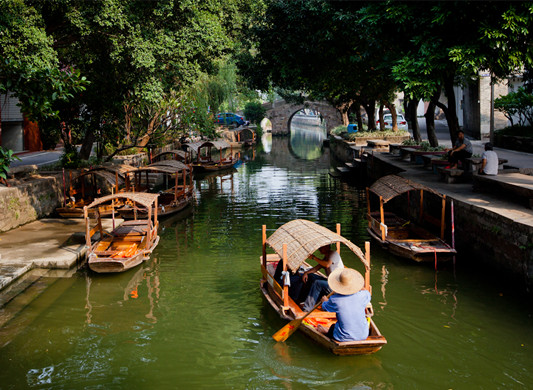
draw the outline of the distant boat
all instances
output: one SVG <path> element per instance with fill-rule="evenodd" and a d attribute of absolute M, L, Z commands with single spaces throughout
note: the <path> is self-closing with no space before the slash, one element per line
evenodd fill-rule
<path fill-rule="evenodd" d="M 196 161 L 191 162 L 195 172 L 212 172 L 232 168 L 236 161 L 233 157 L 231 152 L 229 157 L 223 158 L 222 153 L 223 150 L 231 147 L 229 143 L 225 141 L 200 141 L 202 142 L 191 143 L 187 143 L 182 146 L 187 150 L 196 153 Z M 219 150 L 219 160 L 213 160 L 212 151 L 213 148 Z"/>
<path fill-rule="evenodd" d="M 443 240 L 444 235 L 445 197 L 425 186 L 396 175 L 388 175 L 377 180 L 367 191 L 368 226 L 367 230 L 372 237 L 393 254 L 420 262 L 425 261 L 448 260 L 457 252 Z M 384 205 L 391 200 L 403 194 L 411 193 L 419 192 L 419 205 L 418 212 L 420 221 L 425 220 L 440 228 L 440 238 L 434 235 L 411 220 L 404 219 L 392 212 L 384 210 Z M 439 219 L 424 212 L 424 193 L 429 193 L 441 199 L 442 207 Z M 379 200 L 379 211 L 371 211 L 371 193 Z M 409 203 L 409 197 L 405 200 Z"/>
<path fill-rule="evenodd" d="M 266 226 L 263 224 L 263 238 L 261 262 L 262 279 L 260 283 L 261 291 L 269 303 L 284 320 L 291 321 L 301 317 L 305 314 L 294 300 L 289 296 L 288 285 L 281 286 L 274 278 L 274 274 L 279 261 L 283 262 L 283 271 L 297 271 L 301 265 L 311 268 L 306 262 L 306 259 L 321 247 L 332 243 L 345 244 L 361 261 L 365 268 L 365 283 L 364 288 L 371 292 L 370 279 L 370 255 L 368 242 L 366 248 L 366 255 L 355 245 L 340 235 L 310 221 L 304 220 L 294 220 L 281 226 L 267 239 L 266 234 Z M 323 347 L 338 355 L 370 354 L 378 351 L 388 342 L 381 334 L 371 317 L 373 310 L 367 310 L 367 315 L 369 320 L 370 332 L 367 339 L 359 341 L 350 341 L 340 342 L 319 332 L 316 327 L 318 323 L 336 323 L 336 314 L 317 309 L 306 318 L 298 329 L 313 340 Z M 267 245 L 274 250 L 275 254 L 267 254 Z"/>
<path fill-rule="evenodd" d="M 158 194 L 124 192 L 106 196 L 95 200 L 89 205 L 84 207 L 84 216 L 86 224 L 86 243 L 89 269 L 99 273 L 113 273 L 125 271 L 138 265 L 148 258 L 159 242 L 158 230 L 157 205 Z M 147 209 L 147 218 L 125 221 L 110 232 L 105 231 L 102 227 L 101 215 L 98 210 L 102 204 L 111 203 L 112 207 L 118 201 L 128 201 L 133 203 L 136 208 Z M 95 209 L 96 225 L 92 228 L 89 216 L 90 209 Z M 93 244 L 92 237 L 99 232 L 98 238 Z M 152 221 L 152 209 L 155 210 Z M 114 211 L 113 213 L 113 226 L 114 224 Z"/>

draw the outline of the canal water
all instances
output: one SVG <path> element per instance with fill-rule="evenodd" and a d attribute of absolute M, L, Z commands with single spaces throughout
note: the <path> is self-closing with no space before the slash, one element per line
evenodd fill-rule
<path fill-rule="evenodd" d="M 325 135 L 319 129 L 294 129 L 291 137 L 272 137 L 267 133 L 255 150 L 244 153 L 242 166 L 224 175 L 196 179 L 197 198 L 194 208 L 162 223 L 161 240 L 151 259 L 139 267 L 118 275 L 98 275 L 83 268 L 69 277 L 40 279 L 35 285 L 39 293 L 24 292 L 2 311 L 17 310 L 0 330 L 0 389 L 187 389 L 191 388 L 280 389 L 512 389 L 531 388 L 533 381 L 533 325 L 531 306 L 479 272 L 460 266 L 469 259 L 458 259 L 457 270 L 440 264 L 437 273 L 433 266 L 414 264 L 391 256 L 372 243 L 372 265 L 371 280 L 376 324 L 389 342 L 381 351 L 369 356 L 336 357 L 297 332 L 284 343 L 275 343 L 271 336 L 284 325 L 259 292 L 261 241 L 261 224 L 266 224 L 270 235 L 278 226 L 295 218 L 306 218 L 332 229 L 341 222 L 343 235 L 362 248 L 369 238 L 366 232 L 364 191 L 329 176 L 331 158 L 328 148 L 321 145 Z M 361 263 L 343 247 L 341 254 L 346 265 L 363 271 Z"/>

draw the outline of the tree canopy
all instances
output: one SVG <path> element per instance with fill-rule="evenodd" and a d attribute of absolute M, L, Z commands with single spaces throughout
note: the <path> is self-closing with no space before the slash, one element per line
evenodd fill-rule
<path fill-rule="evenodd" d="M 251 31 L 257 41 L 241 57 L 242 71 L 254 86 L 264 89 L 269 83 L 280 89 L 296 91 L 309 97 L 323 98 L 342 108 L 355 102 L 364 106 L 369 118 L 373 118 L 374 101 L 389 104 L 394 91 L 403 91 L 408 99 L 425 99 L 442 108 L 446 115 L 452 139 L 458 129 L 458 124 L 453 87 L 479 77 L 480 70 L 489 71 L 497 78 L 503 78 L 518 68 L 531 66 L 531 26 L 533 19 L 533 3 L 478 2 L 462 1 L 412 2 L 385 1 L 379 2 L 356 2 L 313 0 L 269 0 Z M 445 93 L 448 103 L 441 101 L 441 89 Z"/>

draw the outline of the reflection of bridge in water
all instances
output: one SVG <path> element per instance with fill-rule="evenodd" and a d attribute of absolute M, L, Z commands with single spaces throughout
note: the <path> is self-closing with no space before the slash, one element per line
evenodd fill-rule
<path fill-rule="evenodd" d="M 264 155 L 265 160 L 270 164 L 274 166 L 292 171 L 307 172 L 312 173 L 329 169 L 330 165 L 330 157 L 329 148 L 324 148 L 322 145 L 322 141 L 318 144 L 314 144 L 314 149 L 320 150 L 320 155 L 313 159 L 311 163 L 308 159 L 301 158 L 294 152 L 291 146 L 291 137 L 272 137 L 270 153 Z"/>

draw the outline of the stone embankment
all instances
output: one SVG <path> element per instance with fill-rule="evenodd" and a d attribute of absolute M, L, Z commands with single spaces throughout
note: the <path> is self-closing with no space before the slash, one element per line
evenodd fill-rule
<path fill-rule="evenodd" d="M 458 262 L 475 265 L 483 272 L 489 271 L 495 274 L 505 275 L 507 280 L 517 281 L 516 288 L 529 293 L 533 288 L 533 210 L 495 194 L 474 192 L 472 183 L 464 183 L 448 184 L 440 181 L 438 176 L 419 165 L 415 165 L 387 152 L 375 152 L 367 148 L 360 166 L 364 167 L 366 176 L 372 181 L 388 174 L 396 174 L 429 187 L 446 196 L 447 207 L 447 242 L 451 240 L 451 204 L 453 200 L 455 225 L 455 241 L 458 254 Z M 352 161 L 355 154 L 361 153 L 360 149 L 333 136 L 330 140 L 331 151 L 342 161 Z M 515 155 L 511 154 L 505 156 L 512 165 L 533 165 L 533 155 L 526 156 L 522 153 Z M 416 218 L 418 196 L 415 192 L 410 200 L 410 209 L 411 217 Z M 440 211 L 440 202 L 429 203 L 425 206 L 425 210 L 437 216 Z M 397 203 L 396 207 L 405 209 L 397 211 L 408 215 L 407 204 Z M 527 170 L 526 166 L 521 169 Z"/>

